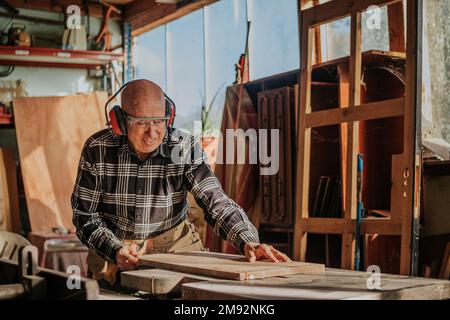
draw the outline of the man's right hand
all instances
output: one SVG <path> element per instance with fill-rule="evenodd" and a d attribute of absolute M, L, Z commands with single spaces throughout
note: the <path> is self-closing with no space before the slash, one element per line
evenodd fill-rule
<path fill-rule="evenodd" d="M 117 265 L 121 271 L 122 270 L 127 271 L 136 269 L 139 265 L 138 254 L 136 245 L 131 245 L 133 246 L 124 246 L 116 252 L 116 261 Z"/>

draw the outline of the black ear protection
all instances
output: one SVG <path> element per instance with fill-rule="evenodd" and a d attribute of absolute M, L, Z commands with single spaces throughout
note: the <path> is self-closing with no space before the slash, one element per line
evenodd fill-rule
<path fill-rule="evenodd" d="M 126 86 L 137 80 L 133 80 L 128 82 L 121 86 L 117 92 L 106 102 L 105 107 L 105 113 L 106 123 L 107 127 L 111 129 L 114 133 L 119 136 L 123 135 L 127 135 L 127 116 L 119 104 L 115 104 L 108 114 L 107 110 L 108 106 Z M 168 129 L 172 127 L 175 119 L 176 111 L 176 107 L 174 102 L 164 93 L 165 107 L 165 117 L 169 118 L 167 125 Z"/>

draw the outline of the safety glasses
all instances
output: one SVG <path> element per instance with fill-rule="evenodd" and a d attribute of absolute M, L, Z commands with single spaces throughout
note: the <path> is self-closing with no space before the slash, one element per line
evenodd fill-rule
<path fill-rule="evenodd" d="M 165 125 L 168 119 L 169 121 L 170 117 L 166 116 L 167 117 L 134 117 L 127 114 L 126 114 L 129 124 L 132 126 L 140 128 L 148 128 L 148 126 L 153 125 L 151 126 L 161 127 Z"/>

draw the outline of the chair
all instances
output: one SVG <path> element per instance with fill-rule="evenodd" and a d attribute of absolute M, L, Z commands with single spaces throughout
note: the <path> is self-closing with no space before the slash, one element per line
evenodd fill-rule
<path fill-rule="evenodd" d="M 18 256 L 19 248 L 23 246 L 27 246 L 31 244 L 26 238 L 18 234 L 6 231 L 0 231 L 0 258 L 3 258 L 11 260 L 18 261 Z"/>

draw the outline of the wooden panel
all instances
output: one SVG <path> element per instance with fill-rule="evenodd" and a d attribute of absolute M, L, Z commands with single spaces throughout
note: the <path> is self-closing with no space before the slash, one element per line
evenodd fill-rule
<path fill-rule="evenodd" d="M 145 255 L 140 258 L 141 265 L 147 265 L 153 267 L 214 277 L 233 280 L 248 280 L 300 273 L 320 273 L 324 271 L 324 265 L 299 262 L 285 262 L 275 263 L 260 261 L 249 263 L 244 256 L 202 252 L 184 252 L 175 254 L 157 254 Z"/>
<path fill-rule="evenodd" d="M 305 121 L 307 127 L 314 127 L 327 126 L 335 124 L 339 124 L 345 122 L 351 122 L 356 120 L 360 121 L 399 116 L 403 115 L 404 111 L 404 98 L 398 98 L 390 100 L 366 103 L 361 105 L 352 107 L 319 111 L 314 112 L 305 115 L 306 120 Z"/>
<path fill-rule="evenodd" d="M 302 224 L 302 229 L 306 232 L 325 234 L 325 233 L 336 234 L 355 233 L 355 220 L 348 221 L 340 218 L 309 218 L 307 219 L 303 219 L 299 222 Z M 362 233 L 369 234 L 399 235 L 401 232 L 401 223 L 392 223 L 389 219 L 378 218 L 374 219 L 362 219 Z"/>
<path fill-rule="evenodd" d="M 348 108 L 349 102 L 349 71 L 348 64 L 345 63 L 338 65 L 339 89 L 338 95 L 339 97 L 339 108 Z M 348 128 L 348 123 L 341 123 L 340 128 L 341 165 L 342 192 L 342 199 L 346 199 L 346 174 L 347 152 Z M 342 208 L 345 213 L 345 202 L 344 200 Z"/>
<path fill-rule="evenodd" d="M 107 97 L 105 92 L 85 95 L 77 95 L 62 97 L 43 97 L 17 98 L 13 99 L 18 145 L 25 192 L 32 231 L 41 231 L 50 232 L 53 227 L 63 227 L 67 229 L 73 229 L 70 199 L 73 189 L 82 148 L 87 138 L 104 126 L 104 118 L 103 107 Z"/>

